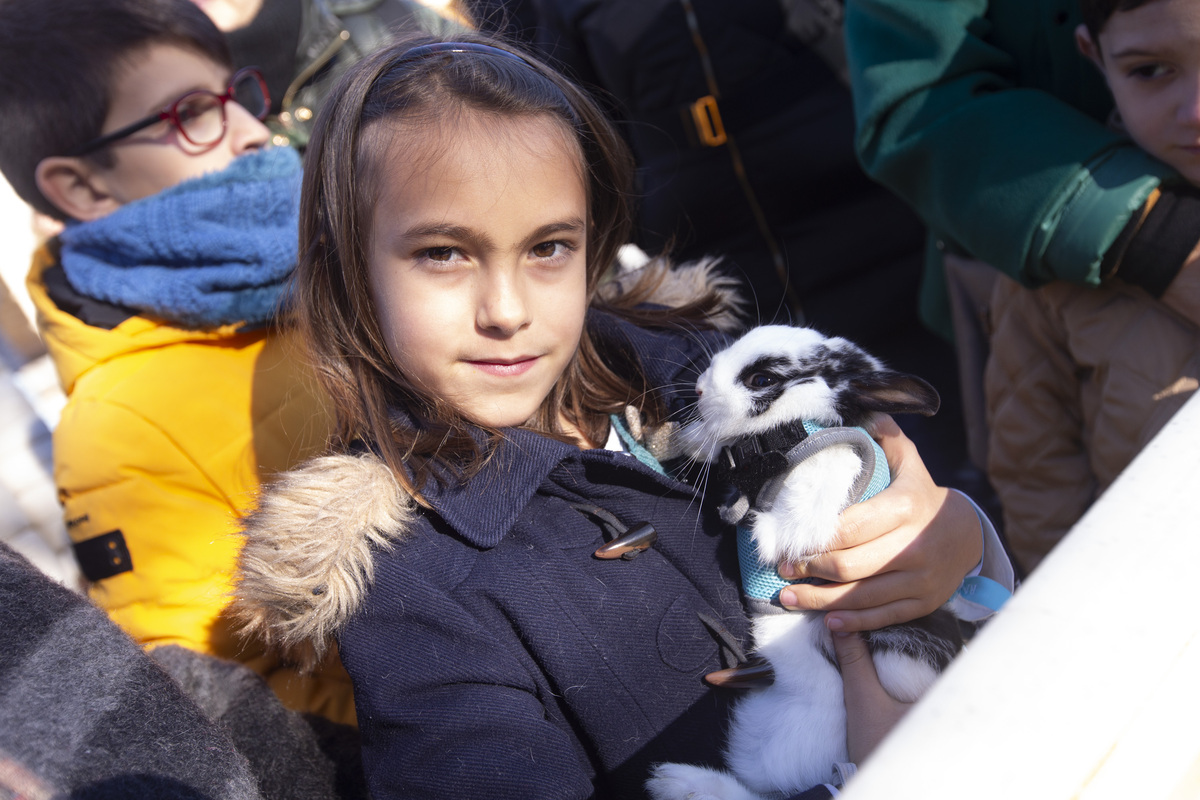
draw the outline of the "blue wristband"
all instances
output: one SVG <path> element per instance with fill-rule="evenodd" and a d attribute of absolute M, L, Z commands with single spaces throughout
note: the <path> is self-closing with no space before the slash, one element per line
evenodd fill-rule
<path fill-rule="evenodd" d="M 1001 584 L 989 578 L 981 576 L 972 576 L 964 579 L 955 595 L 967 601 L 987 608 L 993 611 L 998 611 L 1011 596 L 1011 592 Z"/>

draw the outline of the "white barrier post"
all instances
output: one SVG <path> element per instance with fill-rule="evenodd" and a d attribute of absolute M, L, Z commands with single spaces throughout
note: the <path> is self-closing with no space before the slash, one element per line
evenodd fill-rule
<path fill-rule="evenodd" d="M 1200 796 L 1200 504 L 1200 396 L 1183 407 L 1022 586 L 1000 614 L 991 620 L 928 695 L 908 714 L 842 793 L 845 800 L 1032 798 L 1149 798 L 1175 800 Z"/>

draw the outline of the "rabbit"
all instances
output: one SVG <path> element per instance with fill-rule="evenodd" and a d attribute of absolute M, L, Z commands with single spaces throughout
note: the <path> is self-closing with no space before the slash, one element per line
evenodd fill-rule
<path fill-rule="evenodd" d="M 679 763 L 657 765 L 645 786 L 654 800 L 751 800 L 784 796 L 830 780 L 834 764 L 848 761 L 842 684 L 830 637 L 820 612 L 785 612 L 778 602 L 778 591 L 785 583 L 774 570 L 780 560 L 803 561 L 829 549 L 834 544 L 838 514 L 848 505 L 861 499 L 870 482 L 885 487 L 889 472 L 881 450 L 861 428 L 878 412 L 935 413 L 940 403 L 936 390 L 922 379 L 893 371 L 847 339 L 824 336 L 811 328 L 771 325 L 754 328 L 714 357 L 697 382 L 698 401 L 694 417 L 679 430 L 683 451 L 735 486 L 734 498 L 719 509 L 728 523 L 740 523 L 743 583 L 769 575 L 770 598 L 746 589 L 755 648 L 775 677 L 769 686 L 750 690 L 734 705 L 725 753 L 730 772 Z M 897 699 L 912 702 L 920 697 L 963 645 L 957 620 L 944 608 L 923 619 L 865 634 L 883 685 Z M 710 683 L 735 685 L 742 669 L 710 674 Z"/>

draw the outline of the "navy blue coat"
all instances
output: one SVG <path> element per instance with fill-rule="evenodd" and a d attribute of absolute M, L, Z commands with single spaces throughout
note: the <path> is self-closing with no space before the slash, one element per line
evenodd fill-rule
<path fill-rule="evenodd" d="M 694 487 L 657 473 L 627 454 L 578 448 L 525 431 L 514 431 L 486 468 L 465 487 L 432 490 L 427 496 L 436 512 L 422 514 L 405 542 L 375 558 L 376 579 L 363 608 L 339 634 L 340 654 L 355 683 L 358 718 L 364 740 L 364 761 L 374 797 L 479 797 L 512 798 L 639 797 L 651 763 L 662 761 L 719 764 L 725 718 L 733 696 L 709 689 L 702 677 L 726 665 L 719 630 L 745 648 L 750 627 L 740 599 L 734 538 Z M 675 334 L 648 332 L 593 313 L 588 323 L 609 349 L 640 358 L 653 385 L 673 387 L 667 402 L 677 408 L 695 399 L 690 390 L 705 349 L 694 339 Z M 659 533 L 655 545 L 632 561 L 597 559 L 592 553 L 608 539 L 597 520 L 571 507 L 573 502 L 595 503 L 629 526 L 648 521 Z"/>

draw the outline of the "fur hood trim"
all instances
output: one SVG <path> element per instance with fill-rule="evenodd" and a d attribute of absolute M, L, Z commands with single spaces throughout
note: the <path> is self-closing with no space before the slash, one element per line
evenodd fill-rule
<path fill-rule="evenodd" d="M 740 292 L 741 286 L 738 279 L 719 270 L 721 257 L 709 257 L 677 265 L 662 257 L 657 257 L 637 266 L 619 265 L 615 274 L 600 286 L 599 295 L 606 300 L 613 301 L 644 281 L 650 281 L 654 287 L 647 298 L 647 302 L 666 307 L 680 307 L 700 299 L 710 292 L 716 293 L 720 305 L 708 319 L 716 329 L 728 333 L 740 332 L 746 326 L 743 317 L 746 308 Z"/>
<path fill-rule="evenodd" d="M 408 534 L 417 515 L 416 502 L 403 490 L 385 463 L 373 454 L 320 456 L 281 476 L 261 492 L 257 509 L 243 520 L 244 545 L 239 558 L 239 575 L 229 612 L 242 630 L 309 668 L 316 666 L 342 625 L 358 610 L 374 578 L 374 548 L 389 548 Z M 734 331 L 741 328 L 736 280 L 718 272 L 716 258 L 673 267 L 658 258 L 635 270 L 623 270 L 602 288 L 607 300 L 619 296 L 644 280 L 656 281 L 647 301 L 672 307 L 695 301 L 714 289 L 722 301 L 710 320 L 719 330 Z M 630 406 L 625 415 L 631 434 L 661 460 L 673 455 L 673 423 L 658 429 L 644 429 L 638 412 Z"/>
<path fill-rule="evenodd" d="M 310 668 L 320 660 L 340 625 L 356 612 L 374 576 L 373 547 L 388 548 L 407 533 L 416 514 L 416 504 L 402 489 L 385 463 L 373 455 L 330 455 L 314 459 L 284 475 L 261 494 L 259 507 L 243 521 L 244 546 L 239 558 L 239 578 L 230 612 L 245 632 L 292 656 Z"/>

